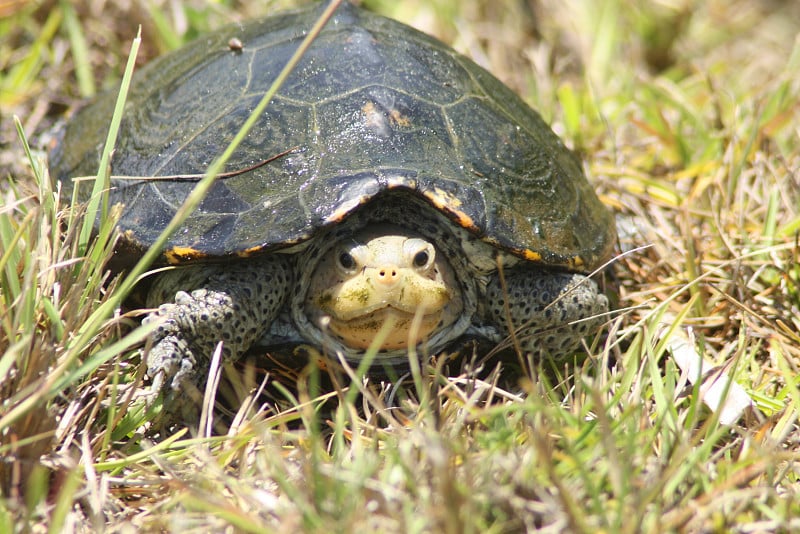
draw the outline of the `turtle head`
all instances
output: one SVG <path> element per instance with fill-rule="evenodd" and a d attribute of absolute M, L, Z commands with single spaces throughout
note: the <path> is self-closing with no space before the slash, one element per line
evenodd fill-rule
<path fill-rule="evenodd" d="M 453 324 L 462 312 L 461 290 L 453 269 L 434 244 L 420 235 L 398 226 L 387 224 L 372 224 L 333 246 L 321 257 L 311 278 L 305 302 L 306 314 L 318 324 L 323 323 L 347 348 L 364 350 L 369 347 L 380 330 L 387 324 L 388 334 L 380 348 L 382 350 L 397 350 L 416 345 L 437 331 Z"/>

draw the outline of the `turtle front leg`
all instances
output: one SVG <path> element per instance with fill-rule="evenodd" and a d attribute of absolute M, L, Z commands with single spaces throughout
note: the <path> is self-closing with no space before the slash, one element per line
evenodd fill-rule
<path fill-rule="evenodd" d="M 147 357 L 148 375 L 153 379 L 152 392 L 157 393 L 169 385 L 176 392 L 189 380 L 200 383 L 205 379 L 211 356 L 217 344 L 222 340 L 224 357 L 237 359 L 268 329 L 285 303 L 288 289 L 291 285 L 291 270 L 287 259 L 277 255 L 260 260 L 253 260 L 241 263 L 197 266 L 166 272 L 157 278 L 147 297 L 148 305 L 159 307 L 144 320 L 161 322 L 154 335 L 154 344 Z"/>
<path fill-rule="evenodd" d="M 499 275 L 489 282 L 486 293 L 489 321 L 507 335 L 509 331 L 509 320 L 523 351 L 541 357 L 559 358 L 571 355 L 580 348 L 581 339 L 597 330 L 605 320 L 604 313 L 608 311 L 608 299 L 599 292 L 596 284 L 585 276 L 577 274 L 552 272 L 534 268 L 508 269 L 505 275 L 505 288 L 500 282 Z"/>

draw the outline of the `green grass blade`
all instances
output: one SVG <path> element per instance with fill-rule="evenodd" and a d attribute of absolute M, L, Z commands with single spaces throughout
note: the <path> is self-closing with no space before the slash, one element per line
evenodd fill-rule
<path fill-rule="evenodd" d="M 110 163 L 123 113 L 124 107 L 134 68 L 136 58 L 141 41 L 141 29 L 138 30 L 137 37 L 132 41 L 131 48 L 116 104 L 112 117 L 107 137 L 101 157 L 97 176 L 94 182 L 92 193 L 87 207 L 85 220 L 81 232 L 80 251 L 86 251 L 93 232 L 94 224 L 98 215 L 103 219 L 107 218 L 108 210 L 108 192 L 110 185 Z"/>

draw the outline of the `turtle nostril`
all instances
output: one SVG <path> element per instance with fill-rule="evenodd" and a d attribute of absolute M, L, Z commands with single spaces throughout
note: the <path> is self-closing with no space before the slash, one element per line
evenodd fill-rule
<path fill-rule="evenodd" d="M 398 273 L 396 268 L 385 267 L 378 270 L 378 274 L 380 282 L 389 283 L 393 283 L 398 277 Z"/>

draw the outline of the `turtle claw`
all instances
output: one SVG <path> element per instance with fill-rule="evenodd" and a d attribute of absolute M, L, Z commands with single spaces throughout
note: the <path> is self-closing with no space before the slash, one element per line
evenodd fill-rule
<path fill-rule="evenodd" d="M 136 392 L 136 397 L 142 400 L 147 408 L 151 407 L 155 402 L 163 388 L 165 373 L 160 373 L 151 378 L 151 383 L 149 387 L 144 387 L 140 390 Z"/>
<path fill-rule="evenodd" d="M 152 380 L 151 388 L 155 393 L 168 387 L 175 391 L 181 390 L 184 383 L 191 379 L 195 373 L 196 361 L 185 339 L 175 334 L 169 334 L 158 342 L 150 351 L 147 356 L 148 374 Z"/>
<path fill-rule="evenodd" d="M 169 385 L 172 390 L 180 390 L 183 383 L 192 376 L 196 362 L 189 345 L 175 321 L 175 309 L 180 305 L 177 301 L 182 300 L 180 292 L 176 295 L 176 304 L 162 304 L 157 311 L 151 314 L 142 321 L 145 324 L 160 322 L 154 333 L 155 342 L 152 348 L 145 354 L 147 365 L 147 374 L 152 380 L 148 393 L 154 397 Z"/>

